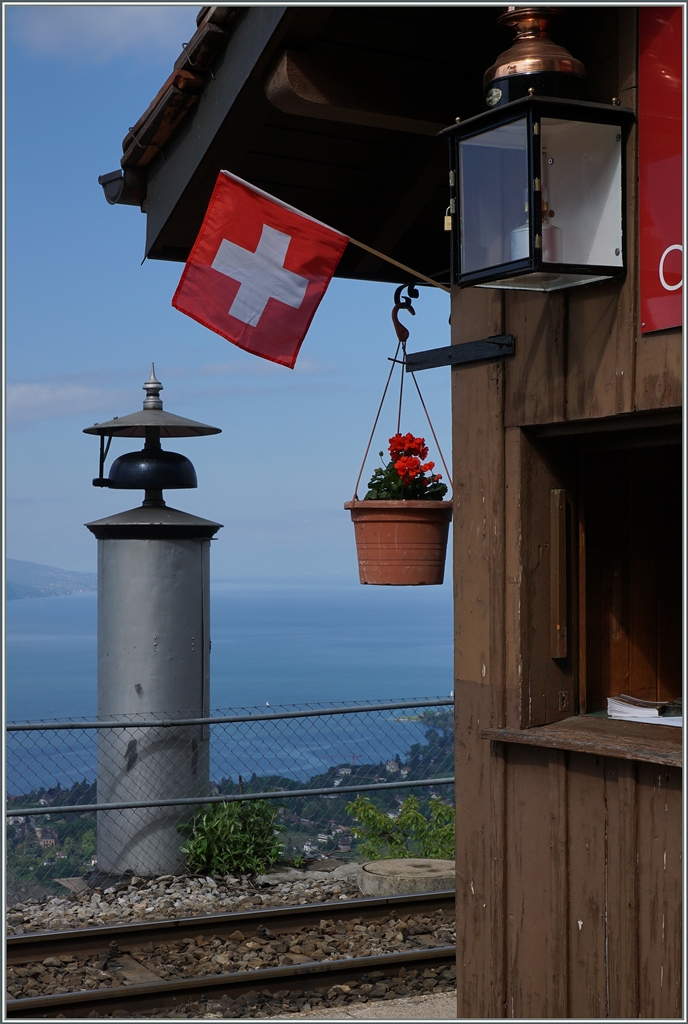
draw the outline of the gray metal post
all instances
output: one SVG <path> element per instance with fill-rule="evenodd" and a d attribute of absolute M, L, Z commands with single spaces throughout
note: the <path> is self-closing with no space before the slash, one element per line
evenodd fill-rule
<path fill-rule="evenodd" d="M 158 394 L 161 386 L 152 373 L 143 412 L 89 428 L 89 433 L 146 437 L 146 445 L 141 453 L 129 453 L 114 462 L 107 479 L 102 475 L 94 482 L 101 486 L 146 488 L 146 499 L 142 506 L 85 525 L 98 539 L 98 716 L 103 721 L 133 717 L 131 730 L 103 729 L 98 732 L 97 802 L 129 802 L 208 796 L 209 780 L 209 725 L 188 725 L 172 728 L 145 726 L 145 720 L 203 718 L 209 714 L 209 542 L 221 525 L 168 507 L 162 499 L 162 487 L 195 486 L 195 472 L 186 458 L 162 451 L 158 437 L 218 432 L 213 428 L 163 412 Z M 139 875 L 177 873 L 183 866 L 183 837 L 176 831 L 182 807 L 146 808 L 97 812 L 97 855 L 99 872 L 116 875 L 130 870 Z"/>

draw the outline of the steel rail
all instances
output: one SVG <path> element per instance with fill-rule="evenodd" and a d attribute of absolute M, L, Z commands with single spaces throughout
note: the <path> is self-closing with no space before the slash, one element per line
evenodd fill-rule
<path fill-rule="evenodd" d="M 204 915 L 29 933 L 7 937 L 6 958 L 7 965 L 18 965 L 60 954 L 87 955 L 106 950 L 110 941 L 115 941 L 122 951 L 136 949 L 149 942 L 170 942 L 208 932 L 217 937 L 230 934 L 238 928 L 246 935 L 254 935 L 264 928 L 274 932 L 286 932 L 300 929 L 332 917 L 342 921 L 357 917 L 372 920 L 393 912 L 421 914 L 443 910 L 454 912 L 455 890 L 443 890 L 428 893 L 354 899 L 275 908 L 257 909 Z"/>
<path fill-rule="evenodd" d="M 435 948 L 313 962 L 305 964 L 249 970 L 122 986 L 8 1000 L 6 1004 L 7 1019 L 64 1016 L 82 1017 L 95 1013 L 115 1013 L 119 1010 L 150 1011 L 179 1005 L 194 999 L 216 998 L 225 992 L 235 998 L 256 988 L 280 990 L 326 989 L 333 984 L 353 980 L 373 970 L 382 970 L 389 975 L 398 974 L 402 968 L 454 964 L 456 953 L 454 944 Z M 245 934 L 254 934 L 270 925 L 274 932 L 284 932 L 306 927 L 332 912 L 340 921 L 349 918 L 376 919 L 399 910 L 420 913 L 455 908 L 455 891 L 440 891 L 432 893 L 320 903 L 301 906 L 158 921 L 40 933 L 8 938 L 8 964 L 22 963 L 60 951 L 91 953 L 102 950 L 107 941 L 116 941 L 120 949 L 135 949 L 145 942 L 178 939 L 201 933 L 217 936 L 234 930 L 240 925 Z"/>
<path fill-rule="evenodd" d="M 394 789 L 425 787 L 436 785 L 453 785 L 456 779 L 452 776 L 434 779 L 409 780 L 387 783 L 378 783 L 308 789 L 287 790 L 240 794 L 224 794 L 208 797 L 169 798 L 155 801 L 127 801 L 98 804 L 84 804 L 23 808 L 10 808 L 5 811 L 6 818 L 13 817 L 51 815 L 73 813 L 84 813 L 113 810 L 157 807 L 196 806 L 215 803 L 262 800 L 287 799 L 291 798 Z"/>
<path fill-rule="evenodd" d="M 6 1000 L 6 1019 L 64 1016 L 85 1017 L 95 1013 L 114 1013 L 123 1009 L 144 1012 L 182 1004 L 194 999 L 218 998 L 222 994 L 230 992 L 233 998 L 250 991 L 269 989 L 282 990 L 325 989 L 334 984 L 353 980 L 372 971 L 382 970 L 387 974 L 397 974 L 401 969 L 455 964 L 456 946 L 448 945 L 439 948 L 414 950 L 395 953 L 236 972 L 175 980 L 126 985 L 109 989 L 99 989 Z"/>
<path fill-rule="evenodd" d="M 373 712 L 387 710 L 399 710 L 430 707 L 453 706 L 454 698 L 428 698 L 428 699 L 405 702 L 383 703 L 355 706 L 344 706 L 332 708 L 303 710 L 278 713 L 276 712 L 247 715 L 240 715 L 179 719 L 172 719 L 100 722 L 89 721 L 77 723 L 11 723 L 6 726 L 6 732 L 13 732 L 75 730 L 183 727 L 189 725 L 207 725 L 241 723 Z"/>

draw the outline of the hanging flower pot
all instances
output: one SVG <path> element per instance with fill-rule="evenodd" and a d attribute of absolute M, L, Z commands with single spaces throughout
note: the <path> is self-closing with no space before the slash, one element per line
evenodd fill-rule
<path fill-rule="evenodd" d="M 443 500 L 448 489 L 440 474 L 433 473 L 435 462 L 424 462 L 429 452 L 424 438 L 400 432 L 408 328 L 399 322 L 398 315 L 403 309 L 415 316 L 411 298 L 419 297 L 415 286 L 402 286 L 396 290 L 392 316 L 398 343 L 355 487 L 353 499 L 343 506 L 351 513 L 356 539 L 360 582 L 364 584 L 401 586 L 438 585 L 443 584 L 449 526 L 452 515 L 452 502 Z M 374 471 L 363 500 L 358 499 L 358 488 L 395 365 L 401 368 L 397 429 L 397 433 L 389 439 L 389 460 Z M 410 373 L 448 477 L 448 469 L 414 374 Z M 408 289 L 408 297 L 402 298 L 403 289 Z"/>
<path fill-rule="evenodd" d="M 443 583 L 449 525 L 452 514 L 452 502 L 439 500 L 354 500 L 346 503 L 344 508 L 350 510 L 355 532 L 360 582 L 364 584 L 401 586 L 418 585 L 439 585 Z"/>
<path fill-rule="evenodd" d="M 373 473 L 364 500 L 354 499 L 343 506 L 351 512 L 356 538 L 360 582 L 364 584 L 385 585 L 438 585 L 443 583 L 448 533 L 452 512 L 452 502 L 441 500 L 448 490 L 440 475 L 433 473 L 434 462 L 421 463 L 429 453 L 424 439 L 398 433 L 389 440 L 390 462 Z"/>

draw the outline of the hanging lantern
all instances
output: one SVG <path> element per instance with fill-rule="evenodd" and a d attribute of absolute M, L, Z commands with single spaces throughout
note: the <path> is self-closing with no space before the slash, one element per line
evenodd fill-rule
<path fill-rule="evenodd" d="M 548 38 L 547 22 L 554 12 L 546 8 L 511 9 L 501 19 L 519 30 L 515 46 L 500 57 L 485 76 L 487 111 L 444 130 L 450 141 L 450 175 L 452 230 L 452 281 L 457 285 L 540 291 L 553 291 L 617 277 L 626 272 L 625 183 L 625 141 L 635 116 L 632 109 L 580 100 L 584 81 L 583 66 Z"/>

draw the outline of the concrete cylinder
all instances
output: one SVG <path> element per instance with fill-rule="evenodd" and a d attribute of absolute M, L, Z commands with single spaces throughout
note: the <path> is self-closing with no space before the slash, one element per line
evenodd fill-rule
<path fill-rule="evenodd" d="M 146 726 L 145 720 L 203 718 L 209 714 L 209 537 L 220 525 L 164 507 L 156 510 L 142 508 L 87 525 L 98 538 L 98 714 L 100 721 L 132 719 L 132 728 L 98 730 L 97 803 L 128 802 L 206 796 L 209 783 L 209 726 L 197 725 L 164 727 Z M 138 875 L 178 873 L 183 865 L 183 838 L 176 827 L 192 808 L 181 806 L 97 811 L 97 854 L 99 871 L 118 875 L 129 869 Z"/>

